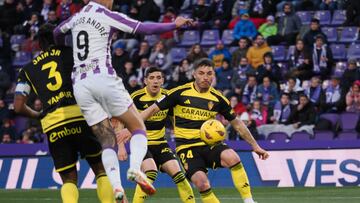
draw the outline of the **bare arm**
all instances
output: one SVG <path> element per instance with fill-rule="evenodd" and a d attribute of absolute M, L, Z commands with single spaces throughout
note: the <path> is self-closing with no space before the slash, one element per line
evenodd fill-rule
<path fill-rule="evenodd" d="M 153 104 L 145 110 L 140 113 L 141 116 L 144 121 L 148 120 L 151 116 L 160 111 L 160 109 L 155 103 Z"/>
<path fill-rule="evenodd" d="M 15 112 L 26 116 L 32 118 L 39 118 L 40 114 L 40 112 L 38 112 L 32 109 L 28 106 L 26 105 L 27 97 L 20 94 L 16 94 L 15 97 L 14 104 L 14 108 Z"/>

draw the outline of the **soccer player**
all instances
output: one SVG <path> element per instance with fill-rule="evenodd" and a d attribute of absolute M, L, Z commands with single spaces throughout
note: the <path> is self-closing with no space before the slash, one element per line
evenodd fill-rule
<path fill-rule="evenodd" d="M 102 203 L 114 203 L 114 198 L 112 188 L 101 160 L 101 145 L 85 121 L 73 95 L 70 75 L 73 64 L 72 53 L 71 48 L 58 46 L 54 46 L 53 32 L 54 26 L 50 24 L 45 24 L 39 28 L 39 42 L 42 52 L 36 57 L 20 71 L 16 88 L 14 105 L 16 113 L 21 113 L 29 117 L 36 118 L 40 118 L 43 130 L 47 135 L 50 153 L 53 159 L 56 171 L 60 174 L 63 184 L 61 188 L 61 197 L 64 203 L 77 203 L 79 194 L 77 187 L 77 176 L 76 163 L 78 160 L 78 153 L 87 160 L 96 176 L 98 197 Z M 26 105 L 27 98 L 31 91 L 35 92 L 43 104 L 43 112 L 37 112 Z"/>
<path fill-rule="evenodd" d="M 186 172 L 186 176 L 193 182 L 200 192 L 203 203 L 215 203 L 220 202 L 212 191 L 207 175 L 207 168 L 213 168 L 224 167 L 230 169 L 234 185 L 239 192 L 245 203 L 253 203 L 249 182 L 245 170 L 237 153 L 225 144 L 221 144 L 213 146 L 206 145 L 200 138 L 200 127 L 206 120 L 213 119 L 219 113 L 229 120 L 232 126 L 241 136 L 246 141 L 252 146 L 254 152 L 258 154 L 261 159 L 267 159 L 269 154 L 259 146 L 243 122 L 236 118 L 228 100 L 219 92 L 211 87 L 215 75 L 213 62 L 206 57 L 195 62 L 193 76 L 196 81 L 169 90 L 167 95 L 160 99 L 144 111 L 140 112 L 145 120 L 156 113 L 166 109 L 173 109 L 174 119 L 174 130 L 176 145 L 176 152 Z"/>
<path fill-rule="evenodd" d="M 67 31 L 71 30 L 73 45 L 74 68 L 72 75 L 74 94 L 76 99 L 87 122 L 101 142 L 103 150 L 102 159 L 107 174 L 113 187 L 113 188 L 120 192 L 115 195 L 119 197 L 123 196 L 123 189 L 121 185 L 119 166 L 117 155 L 114 148 L 116 143 L 116 137 L 111 125 L 109 118 L 114 118 L 119 120 L 129 129 L 132 134 L 130 141 L 130 166 L 127 174 L 127 178 L 138 183 L 147 194 L 154 194 L 155 190 L 151 183 L 147 181 L 145 174 L 141 172 L 140 167 L 143 159 L 147 151 L 147 142 L 145 126 L 136 108 L 132 105 L 132 101 L 129 94 L 125 89 L 121 79 L 117 76 L 111 64 L 111 39 L 116 28 L 124 32 L 141 34 L 154 34 L 161 33 L 173 30 L 183 25 L 193 23 L 190 19 L 179 17 L 172 23 L 142 23 L 127 17 L 126 15 L 111 11 L 113 0 L 95 0 L 89 2 L 82 10 L 60 24 L 53 33 L 60 44 Z"/>
<path fill-rule="evenodd" d="M 194 195 L 191 187 L 183 172 L 182 171 L 176 158 L 166 141 L 165 137 L 165 124 L 169 109 L 164 109 L 151 117 L 145 121 L 148 139 L 148 150 L 141 167 L 147 176 L 150 182 L 154 182 L 157 176 L 158 169 L 167 173 L 172 178 L 178 189 L 179 195 L 182 201 L 188 203 L 195 202 Z M 164 76 L 162 70 L 156 67 L 151 67 L 146 70 L 144 81 L 145 87 L 135 92 L 131 96 L 135 105 L 139 111 L 144 110 L 151 105 L 158 99 L 167 94 L 166 93 L 166 89 L 161 88 L 164 82 Z M 143 203 L 147 196 L 137 185 L 132 203 Z M 123 154 L 119 154 L 120 160 L 126 159 L 126 150 L 124 149 L 124 145 L 119 145 L 119 151 Z"/>

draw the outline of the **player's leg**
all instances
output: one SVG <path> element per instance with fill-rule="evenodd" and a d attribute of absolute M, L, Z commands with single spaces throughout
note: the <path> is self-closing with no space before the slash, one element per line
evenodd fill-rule
<path fill-rule="evenodd" d="M 156 165 L 154 160 L 150 152 L 148 152 L 143 161 L 141 166 L 141 170 L 146 174 L 147 180 L 151 183 L 153 183 L 154 182 L 156 178 L 158 173 Z M 138 183 L 136 186 L 136 188 L 134 193 L 133 202 L 134 203 L 143 203 L 148 196 L 141 188 Z"/>
<path fill-rule="evenodd" d="M 180 198 L 181 198 L 182 202 L 190 203 L 195 203 L 194 194 L 190 184 L 189 183 L 179 165 L 178 161 L 176 159 L 172 159 L 162 164 L 161 169 L 167 173 L 170 177 L 172 177 L 173 182 L 176 184 Z"/>
<path fill-rule="evenodd" d="M 229 148 L 224 150 L 220 153 L 221 163 L 222 166 L 230 169 L 233 181 L 233 182 L 235 186 L 239 192 L 245 203 L 252 203 L 254 202 L 252 198 L 251 190 L 248 178 L 245 170 L 237 153 L 232 149 Z"/>
<path fill-rule="evenodd" d="M 61 178 L 63 182 L 63 184 L 61 188 L 61 194 L 62 202 L 65 203 L 76 203 L 78 202 L 79 194 L 77 186 L 77 174 L 76 167 L 72 167 L 70 168 L 59 172 Z"/>
<path fill-rule="evenodd" d="M 206 174 L 204 171 L 199 170 L 192 175 L 191 178 L 192 183 L 196 186 L 200 193 L 202 202 L 205 203 L 220 203 L 220 202 L 213 192 L 211 188 L 210 183 Z"/>

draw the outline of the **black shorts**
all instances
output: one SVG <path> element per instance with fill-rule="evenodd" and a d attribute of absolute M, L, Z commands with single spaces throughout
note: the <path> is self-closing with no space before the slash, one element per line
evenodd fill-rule
<path fill-rule="evenodd" d="M 207 168 L 211 168 L 213 169 L 220 168 L 222 167 L 221 162 L 221 157 L 220 159 L 221 152 L 227 149 L 231 149 L 224 143 L 212 146 L 207 145 L 203 146 L 190 147 L 179 151 L 178 150 L 177 154 L 186 173 L 187 179 L 191 179 L 192 175 L 198 171 L 202 171 L 206 173 L 208 172 Z"/>
<path fill-rule="evenodd" d="M 101 162 L 101 157 L 102 147 L 90 128 L 85 121 L 79 121 L 77 122 L 69 123 L 56 128 L 51 130 L 46 133 L 48 138 L 49 147 L 50 153 L 53 159 L 56 171 L 58 172 L 62 172 L 67 170 L 73 168 L 78 160 L 79 155 L 80 153 L 81 158 L 85 158 L 90 164 L 94 163 Z"/>
<path fill-rule="evenodd" d="M 147 153 L 144 158 L 144 160 L 150 158 L 154 159 L 154 160 L 156 164 L 157 168 L 161 170 L 161 166 L 168 161 L 172 160 L 176 160 L 176 157 L 167 143 L 162 143 L 158 145 L 148 145 L 148 149 Z"/>

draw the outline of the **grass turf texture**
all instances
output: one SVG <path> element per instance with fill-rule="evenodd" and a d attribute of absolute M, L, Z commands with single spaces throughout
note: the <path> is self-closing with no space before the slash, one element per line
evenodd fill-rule
<path fill-rule="evenodd" d="M 316 188 L 253 188 L 253 194 L 257 202 L 262 203 L 329 203 L 327 202 L 336 203 L 340 203 L 344 202 L 349 203 L 360 203 L 360 187 L 346 187 L 342 188 L 328 187 L 318 187 Z M 38 190 L 34 189 L 32 190 L 0 190 L 0 202 L 3 203 L 40 203 L 44 202 L 49 203 L 60 203 L 60 190 Z M 145 201 L 151 203 L 173 203 L 180 202 L 176 188 L 159 188 L 157 194 Z M 242 202 L 237 191 L 233 188 L 214 188 L 215 193 L 222 203 L 227 203 Z M 95 203 L 99 202 L 97 198 L 95 190 L 80 190 L 80 196 L 79 203 Z M 127 190 L 127 196 L 130 201 L 134 190 Z M 201 202 L 198 194 L 196 194 L 196 202 Z"/>

